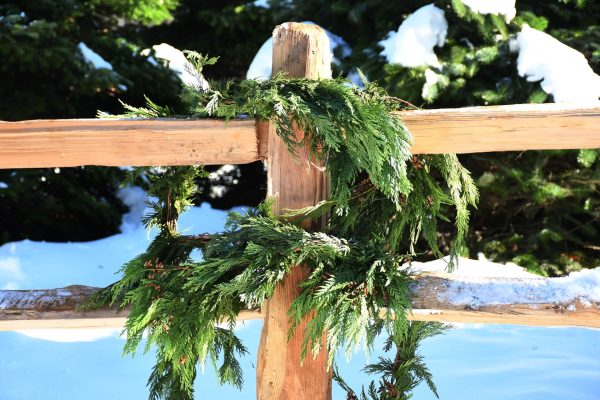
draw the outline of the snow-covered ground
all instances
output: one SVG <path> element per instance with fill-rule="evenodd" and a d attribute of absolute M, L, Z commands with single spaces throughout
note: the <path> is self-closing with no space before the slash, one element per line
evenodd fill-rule
<path fill-rule="evenodd" d="M 444 335 L 426 340 L 421 350 L 434 375 L 442 399 L 579 400 L 597 399 L 600 392 L 600 330 L 571 328 L 539 328 L 496 325 L 461 324 Z M 46 400 L 61 399 L 147 399 L 146 381 L 154 361 L 153 353 L 139 354 L 134 358 L 121 358 L 123 340 L 116 329 L 0 332 L 0 400 L 42 399 Z M 144 194 L 138 190 L 121 192 L 122 198 L 133 206 L 133 211 L 124 217 L 123 233 L 97 241 L 84 243 L 45 243 L 26 241 L 6 244 L 0 247 L 0 288 L 21 289 L 60 287 L 75 283 L 100 286 L 116 280 L 115 273 L 123 263 L 144 250 L 151 236 L 136 222 L 143 210 L 139 203 Z M 246 382 L 242 393 L 230 387 L 219 387 L 210 368 L 196 380 L 198 398 L 255 399 L 255 361 L 262 322 L 252 321 L 238 327 L 238 333 L 252 352 L 243 360 Z M 190 210 L 181 217 L 180 228 L 189 233 L 215 232 L 222 229 L 227 214 L 204 205 Z M 359 371 L 367 360 L 362 353 L 357 353 L 348 363 L 340 356 L 340 370 L 355 389 L 370 379 Z M 418 387 L 415 399 L 434 399 L 426 387 Z M 334 399 L 344 399 L 343 393 L 335 386 Z M 473 270 L 477 264 L 464 263 L 463 271 Z M 428 266 L 429 269 L 442 268 L 443 263 Z M 372 360 L 382 353 L 378 351 L 371 355 Z M 512 265 L 511 275 L 517 271 Z"/>

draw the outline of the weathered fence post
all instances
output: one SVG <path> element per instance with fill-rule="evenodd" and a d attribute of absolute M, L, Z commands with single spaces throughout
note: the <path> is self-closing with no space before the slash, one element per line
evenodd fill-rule
<path fill-rule="evenodd" d="M 300 264 L 294 268 L 281 285 L 276 288 L 271 300 L 267 302 L 265 318 L 258 355 L 257 372 L 257 399 L 262 400 L 323 400 L 331 398 L 331 376 L 326 367 L 327 357 L 325 348 L 315 359 L 309 352 L 301 367 L 301 349 L 304 325 L 300 326 L 293 337 L 288 341 L 289 320 L 287 312 L 292 302 L 300 292 L 298 285 L 308 274 L 308 269 Z M 296 209 L 313 205 L 327 197 L 329 184 L 327 179 L 318 165 L 311 160 L 307 152 L 299 152 L 299 159 L 292 158 L 283 142 L 276 134 L 272 126 L 269 130 L 268 147 L 268 196 L 275 198 L 274 213 L 281 214 L 284 209 Z M 286 23 L 276 27 L 273 34 L 273 74 L 282 71 L 292 77 L 331 78 L 331 64 L 328 38 L 322 29 L 314 25 Z M 318 229 L 320 224 L 314 221 L 306 227 Z M 296 134 L 299 140 L 303 137 L 303 132 L 297 130 Z"/>

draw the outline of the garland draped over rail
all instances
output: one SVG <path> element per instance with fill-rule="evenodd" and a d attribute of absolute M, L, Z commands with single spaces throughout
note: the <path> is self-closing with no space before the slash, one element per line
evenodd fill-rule
<path fill-rule="evenodd" d="M 455 155 L 411 156 L 409 149 L 412 138 L 394 112 L 401 104 L 373 83 L 366 83 L 363 91 L 342 79 L 312 80 L 278 75 L 268 80 L 233 80 L 211 84 L 211 90 L 191 85 L 185 86 L 181 97 L 187 109 L 184 116 L 148 101 L 146 109 L 127 106 L 126 117 L 231 118 L 247 117 L 271 121 L 292 154 L 308 150 L 314 159 L 323 162 L 333 187 L 331 197 L 313 207 L 291 211 L 283 221 L 273 217 L 269 200 L 245 214 L 230 213 L 225 231 L 205 241 L 177 233 L 177 218 L 191 203 L 196 179 L 205 173 L 200 166 L 135 169 L 135 174 L 143 174 L 150 184 L 149 195 L 154 197 L 153 213 L 145 218 L 146 226 L 160 229 L 147 251 L 122 267 L 123 277 L 90 301 L 88 308 L 114 303 L 132 307 L 125 328 L 127 339 L 124 352 L 133 354 L 146 334 L 146 350 L 155 344 L 158 359 L 149 380 L 151 399 L 193 399 L 193 382 L 199 365 L 209 360 L 215 365 L 220 382 L 242 386 L 242 372 L 237 357 L 247 351 L 234 332 L 236 317 L 241 310 L 259 308 L 294 265 L 307 264 L 312 272 L 302 284 L 303 291 L 288 310 L 292 323 L 291 336 L 304 316 L 313 315 L 305 331 L 304 356 L 328 350 L 330 366 L 337 350 L 344 349 L 348 356 L 363 343 L 371 350 L 376 336 L 385 331 L 389 337 L 387 349 L 397 348 L 393 360 L 382 359 L 365 371 L 383 374 L 379 381 L 361 393 L 361 398 L 404 399 L 422 379 L 435 391 L 431 376 L 416 351 L 419 340 L 441 332 L 441 324 L 408 322 L 404 314 L 411 306 L 408 287 L 412 280 L 410 269 L 402 265 L 415 254 L 415 245 L 422 238 L 432 253 L 440 257 L 437 232 L 437 220 L 454 218 L 457 234 L 450 254 L 459 251 L 468 227 L 469 205 L 475 205 L 478 193 L 470 177 Z M 325 216 L 328 223 L 322 232 L 308 232 L 299 225 L 302 220 Z M 204 64 L 215 62 L 190 51 L 188 55 L 199 77 Z M 359 398 L 336 373 L 335 377 L 352 399 Z M 200 247 L 204 261 L 194 262 L 189 255 Z M 294 125 L 307 133 L 301 142 L 296 141 Z M 321 349 L 321 337 L 327 332 L 327 349 Z"/>

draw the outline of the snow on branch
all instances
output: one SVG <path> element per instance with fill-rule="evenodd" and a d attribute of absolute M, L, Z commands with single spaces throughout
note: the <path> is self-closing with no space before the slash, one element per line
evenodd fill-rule
<path fill-rule="evenodd" d="M 555 102 L 597 102 L 600 95 L 600 76 L 594 73 L 583 54 L 545 33 L 532 28 L 525 24 L 515 41 L 519 52 L 517 63 L 518 75 L 526 77 L 528 81 L 533 82 L 540 81 L 541 88 L 547 93 L 552 94 Z"/>
<path fill-rule="evenodd" d="M 102 69 L 113 70 L 112 65 L 108 62 L 101 56 L 81 41 L 78 46 L 85 60 L 93 65 L 95 69 Z"/>
<path fill-rule="evenodd" d="M 265 79 L 270 78 L 272 71 L 273 38 L 270 38 L 265 41 L 256 54 L 251 63 L 246 74 L 246 79 Z M 346 41 L 341 37 L 323 28 L 329 40 L 330 56 L 333 63 L 337 64 L 340 61 L 335 58 L 334 52 L 338 51 L 342 58 L 349 56 L 352 51 Z M 311 21 L 304 21 L 303 24 L 316 25 Z"/>
<path fill-rule="evenodd" d="M 516 0 L 462 0 L 462 2 L 474 12 L 484 15 L 491 14 L 503 16 L 508 23 L 516 16 L 516 10 L 515 6 Z"/>
<path fill-rule="evenodd" d="M 432 4 L 420 8 L 403 21 L 397 32 L 390 32 L 385 40 L 378 42 L 385 49 L 380 53 L 386 57 L 389 63 L 394 64 L 399 64 L 406 67 L 432 66 L 441 69 L 441 65 L 433 49 L 436 46 L 442 47 L 445 42 L 448 26 L 443 10 Z"/>

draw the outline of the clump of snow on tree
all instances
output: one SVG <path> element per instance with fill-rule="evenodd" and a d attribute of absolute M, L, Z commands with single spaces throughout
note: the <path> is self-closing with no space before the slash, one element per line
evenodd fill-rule
<path fill-rule="evenodd" d="M 227 193 L 227 187 L 219 183 L 223 182 L 229 185 L 235 185 L 239 183 L 240 172 L 238 168 L 233 165 L 229 164 L 225 164 L 215 171 L 210 173 L 208 176 L 208 180 L 211 182 L 210 189 L 209 198 L 219 198 Z"/>
<path fill-rule="evenodd" d="M 85 60 L 93 65 L 95 69 L 106 69 L 111 70 L 113 69 L 112 65 L 97 53 L 91 49 L 84 43 L 80 42 L 78 46 Z"/>
<path fill-rule="evenodd" d="M 269 9 L 270 7 L 269 1 L 267 0 L 255 0 L 252 4 L 257 7 L 260 7 Z"/>
<path fill-rule="evenodd" d="M 4 182 L 0 181 L 0 189 L 6 189 L 8 188 L 8 184 L 7 184 Z"/>
<path fill-rule="evenodd" d="M 209 88 L 208 83 L 201 74 L 196 71 L 187 59 L 182 51 L 166 43 L 152 46 L 156 58 L 163 60 L 167 63 L 167 67 L 177 74 L 183 83 L 187 85 L 197 87 L 205 90 Z M 140 53 L 147 56 L 150 55 L 150 50 L 146 49 Z M 149 62 L 153 61 L 150 57 Z"/>
<path fill-rule="evenodd" d="M 269 38 L 260 48 L 251 63 L 247 72 L 246 77 L 248 79 L 265 79 L 270 77 L 272 72 L 273 39 Z M 345 40 L 339 36 L 332 33 L 324 28 L 324 30 L 329 40 L 329 43 L 331 58 L 334 63 L 339 63 L 339 60 L 336 59 L 334 55 L 334 51 L 338 50 L 343 58 L 346 57 L 351 53 L 351 49 Z M 304 24 L 314 24 L 312 21 L 303 21 Z"/>
<path fill-rule="evenodd" d="M 447 80 L 444 75 L 438 74 L 428 67 L 425 71 L 425 78 L 426 80 L 423 86 L 421 95 L 424 100 L 429 101 L 433 101 L 437 97 L 438 89 L 438 84 L 441 81 Z"/>
<path fill-rule="evenodd" d="M 516 9 L 515 4 L 516 0 L 462 0 L 462 3 L 468 7 L 474 12 L 485 15 L 490 14 L 499 15 L 504 16 L 506 22 L 510 22 L 516 15 Z"/>
<path fill-rule="evenodd" d="M 519 75 L 524 77 L 531 82 L 540 81 L 541 88 L 547 93 L 552 95 L 555 102 L 596 102 L 600 96 L 600 76 L 594 73 L 583 54 L 545 33 L 524 25 L 516 40 L 516 46 L 519 52 L 517 67 Z"/>
<path fill-rule="evenodd" d="M 432 4 L 429 4 L 420 8 L 403 21 L 397 32 L 390 32 L 385 40 L 378 42 L 385 49 L 380 53 L 392 64 L 399 64 L 405 67 L 433 66 L 431 67 L 442 68 L 434 51 L 435 46 L 442 47 L 445 42 L 448 26 L 443 10 Z"/>
<path fill-rule="evenodd" d="M 127 187 L 121 188 L 117 191 L 116 195 L 125 205 L 129 207 L 129 212 L 123 215 L 120 230 L 123 233 L 129 233 L 138 229 L 141 225 L 142 218 L 146 212 L 147 205 L 146 204 L 147 195 L 145 191 L 139 187 L 134 186 L 132 187 Z"/>

